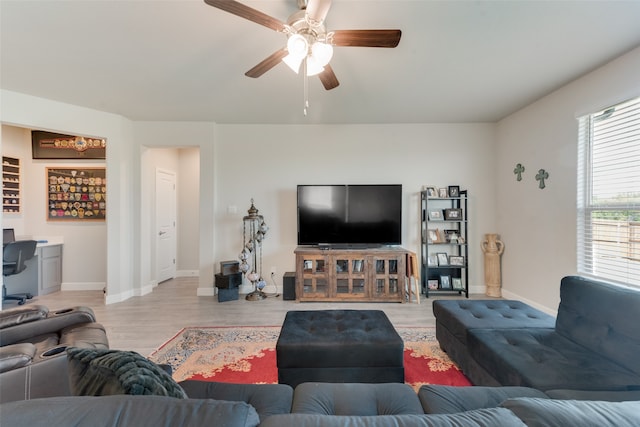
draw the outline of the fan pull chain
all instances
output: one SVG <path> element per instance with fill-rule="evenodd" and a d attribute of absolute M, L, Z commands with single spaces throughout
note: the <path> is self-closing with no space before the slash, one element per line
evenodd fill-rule
<path fill-rule="evenodd" d="M 307 116 L 308 108 L 309 108 L 308 93 L 308 84 L 307 65 L 307 61 L 306 59 L 302 62 L 304 62 L 303 72 L 304 84 L 303 82 L 304 88 L 304 92 L 303 90 L 304 95 L 303 112 L 305 116 Z"/>

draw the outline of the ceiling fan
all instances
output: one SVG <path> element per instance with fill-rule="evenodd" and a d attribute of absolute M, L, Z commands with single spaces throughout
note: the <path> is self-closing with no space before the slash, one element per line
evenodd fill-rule
<path fill-rule="evenodd" d="M 329 64 L 333 51 L 333 46 L 374 47 L 395 48 L 401 39 L 401 30 L 395 29 L 365 30 L 341 30 L 327 31 L 324 22 L 331 5 L 332 0 L 297 0 L 300 10 L 294 13 L 288 18 L 286 23 L 234 0 L 204 0 L 207 4 L 285 34 L 287 38 L 287 45 L 272 54 L 245 73 L 247 77 L 258 78 L 282 61 L 297 73 L 302 67 L 306 76 L 318 75 L 325 89 L 330 90 L 339 85 L 336 75 Z"/>

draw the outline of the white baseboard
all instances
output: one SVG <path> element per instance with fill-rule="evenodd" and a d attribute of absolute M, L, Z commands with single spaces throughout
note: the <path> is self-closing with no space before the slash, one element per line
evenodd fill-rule
<path fill-rule="evenodd" d="M 522 297 L 516 294 L 503 289 L 502 292 L 504 298 L 507 299 L 519 300 L 543 312 L 556 317 L 557 315 L 557 309 L 555 310 L 550 309 L 537 303 Z"/>
<path fill-rule="evenodd" d="M 133 290 L 129 290 L 118 294 L 114 294 L 106 295 L 105 298 L 105 304 L 108 305 L 110 304 L 122 302 L 134 296 L 134 294 Z"/>
<path fill-rule="evenodd" d="M 198 277 L 199 275 L 199 270 L 177 270 L 176 273 L 176 277 Z"/>
<path fill-rule="evenodd" d="M 71 283 L 67 282 L 61 284 L 61 291 L 91 291 L 102 290 L 106 287 L 106 283 L 102 282 L 75 282 Z"/>
<path fill-rule="evenodd" d="M 211 286 L 212 287 L 198 287 L 197 292 L 197 296 L 214 296 L 215 294 L 215 287 Z"/>

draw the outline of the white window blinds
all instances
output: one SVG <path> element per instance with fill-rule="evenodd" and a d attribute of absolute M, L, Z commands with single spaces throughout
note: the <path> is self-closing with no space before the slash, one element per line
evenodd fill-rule
<path fill-rule="evenodd" d="M 640 286 L 640 97 L 580 118 L 579 126 L 577 223 L 578 273 L 634 286 Z"/>

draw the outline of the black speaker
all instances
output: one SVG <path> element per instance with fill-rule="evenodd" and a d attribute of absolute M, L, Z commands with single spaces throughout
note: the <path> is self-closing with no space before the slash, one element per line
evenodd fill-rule
<path fill-rule="evenodd" d="M 295 289 L 295 272 L 286 272 L 283 277 L 283 300 L 296 300 Z"/>

